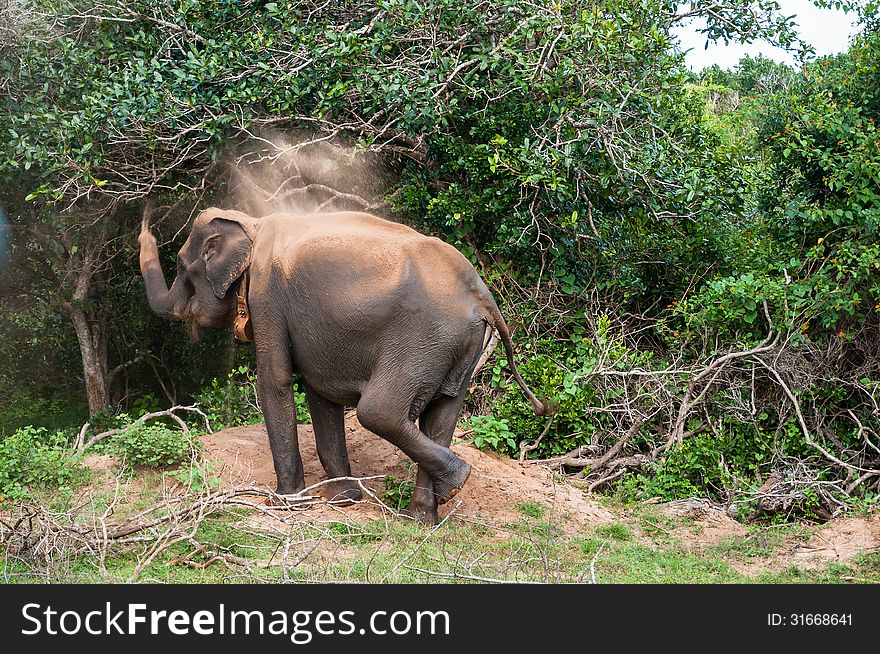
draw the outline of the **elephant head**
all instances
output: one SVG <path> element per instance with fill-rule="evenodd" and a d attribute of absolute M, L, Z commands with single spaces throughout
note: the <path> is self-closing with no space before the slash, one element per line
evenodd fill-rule
<path fill-rule="evenodd" d="M 149 228 L 148 217 L 144 218 L 140 235 L 140 266 L 150 306 L 155 313 L 166 319 L 188 321 L 194 339 L 198 339 L 203 327 L 231 327 L 235 316 L 236 304 L 235 290 L 242 274 L 250 265 L 258 221 L 241 212 L 210 208 L 201 212 L 195 221 L 190 234 L 177 256 L 177 274 L 169 290 L 159 261 L 157 243 Z"/>

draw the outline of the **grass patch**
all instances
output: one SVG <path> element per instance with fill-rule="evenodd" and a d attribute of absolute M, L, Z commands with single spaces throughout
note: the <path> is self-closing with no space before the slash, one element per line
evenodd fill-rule
<path fill-rule="evenodd" d="M 632 532 L 626 525 L 618 523 L 611 524 L 598 526 L 595 531 L 598 536 L 614 540 L 625 541 L 631 540 L 633 536 Z"/>
<path fill-rule="evenodd" d="M 775 555 L 776 551 L 794 540 L 806 540 L 812 530 L 808 525 L 797 523 L 763 526 L 753 526 L 749 528 L 747 535 L 740 537 L 733 537 L 727 538 L 709 548 L 710 552 L 726 558 L 732 558 L 742 560 L 759 557 L 770 557 Z"/>
<path fill-rule="evenodd" d="M 533 518 L 541 518 L 546 513 L 546 509 L 541 502 L 533 501 L 526 501 L 517 504 L 517 509 L 525 516 Z"/>
<path fill-rule="evenodd" d="M 684 526 L 693 522 L 685 519 L 679 519 L 666 515 L 653 513 L 643 512 L 638 515 L 638 523 L 640 531 L 656 542 L 669 543 L 677 542 L 677 538 L 673 535 L 673 531 L 678 527 Z"/>
<path fill-rule="evenodd" d="M 617 541 L 608 547 L 597 557 L 596 566 L 597 581 L 608 583 L 741 583 L 747 580 L 743 576 L 731 568 L 729 564 L 719 559 L 695 555 L 678 548 L 668 551 L 661 551 L 645 545 Z"/>

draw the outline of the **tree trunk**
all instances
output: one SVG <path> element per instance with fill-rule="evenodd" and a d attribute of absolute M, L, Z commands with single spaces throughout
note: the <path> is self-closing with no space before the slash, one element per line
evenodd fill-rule
<path fill-rule="evenodd" d="M 62 304 L 74 326 L 80 347 L 84 380 L 90 416 L 106 410 L 110 403 L 108 384 L 108 354 L 106 320 L 100 309 L 93 306 L 89 299 L 94 287 L 97 257 L 102 245 L 98 245 L 94 250 L 86 250 L 78 263 L 73 294 L 70 300 L 62 300 Z"/>
<path fill-rule="evenodd" d="M 101 320 L 89 320 L 84 311 L 74 304 L 67 303 L 68 312 L 73 323 L 79 343 L 83 368 L 85 386 L 90 416 L 106 410 L 110 402 L 107 384 L 107 354 L 105 330 Z"/>
<path fill-rule="evenodd" d="M 54 278 L 57 295 L 52 296 L 52 304 L 64 311 L 73 324 L 80 348 L 86 394 L 90 416 L 107 410 L 110 403 L 109 391 L 114 372 L 108 372 L 108 325 L 106 311 L 102 308 L 101 295 L 105 290 L 105 271 L 112 256 L 106 255 L 106 249 L 115 239 L 109 238 L 108 231 L 114 228 L 114 222 L 122 206 L 117 203 L 108 208 L 95 206 L 92 214 L 68 214 L 67 219 L 74 218 L 74 222 L 56 230 L 42 220 L 34 206 L 30 207 L 30 231 L 37 242 L 41 244 L 48 259 L 48 269 Z"/>

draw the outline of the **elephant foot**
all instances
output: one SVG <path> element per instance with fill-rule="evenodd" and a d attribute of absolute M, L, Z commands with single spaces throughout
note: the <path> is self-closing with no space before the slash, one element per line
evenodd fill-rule
<path fill-rule="evenodd" d="M 295 483 L 285 483 L 279 482 L 276 487 L 276 495 L 296 495 L 302 492 L 305 488 L 305 482 Z"/>
<path fill-rule="evenodd" d="M 269 507 L 282 507 L 289 506 L 289 502 L 286 501 L 286 498 L 298 495 L 305 487 L 303 484 L 298 490 L 293 487 L 287 487 L 278 485 L 275 490 L 276 495 L 265 498 L 264 504 Z"/>
<path fill-rule="evenodd" d="M 457 457 L 455 457 L 453 461 L 442 474 L 433 477 L 434 492 L 438 503 L 443 504 L 450 500 L 461 490 L 468 478 L 471 472 L 471 466 Z"/>
<path fill-rule="evenodd" d="M 400 511 L 401 515 L 425 525 L 432 526 L 439 524 L 439 517 L 437 511 L 436 506 L 426 506 L 411 502 L 408 506 Z"/>
<path fill-rule="evenodd" d="M 329 482 L 321 486 L 319 491 L 321 496 L 327 500 L 340 505 L 347 505 L 361 500 L 363 496 L 362 491 L 358 483 L 352 480 L 339 480 Z"/>

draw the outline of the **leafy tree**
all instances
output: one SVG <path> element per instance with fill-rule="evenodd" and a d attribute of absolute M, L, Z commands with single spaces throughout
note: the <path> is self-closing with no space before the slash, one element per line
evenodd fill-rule
<path fill-rule="evenodd" d="M 536 418 L 506 387 L 501 365 L 489 366 L 476 400 L 489 415 L 472 422 L 479 443 L 513 454 L 568 455 L 566 466 L 594 451 L 586 473 L 596 488 L 618 479 L 628 496 L 706 492 L 722 498 L 732 483 L 747 488 L 775 466 L 795 458 L 844 497 L 872 477 L 850 475 L 876 469 L 866 437 L 880 432 L 874 412 L 880 370 L 872 338 L 878 323 L 877 179 L 877 31 L 871 3 L 861 9 L 866 28 L 847 55 L 814 60 L 774 0 L 727 0 L 709 3 L 645 0 L 537 3 L 520 0 L 399 0 L 169 1 L 30 0 L 9 5 L 0 18 L 0 201 L 10 216 L 13 274 L 3 280 L 0 350 L 11 364 L 2 381 L 15 384 L 18 370 L 33 378 L 57 363 L 70 369 L 76 342 L 90 414 L 101 413 L 131 381 L 142 403 L 192 394 L 200 382 L 248 363 L 241 351 L 204 361 L 197 348 L 181 344 L 182 331 L 148 316 L 133 258 L 133 235 L 143 211 L 154 211 L 169 262 L 194 210 L 207 203 L 237 204 L 257 213 L 305 194 L 317 208 L 369 208 L 452 242 L 478 266 L 518 330 L 530 381 L 560 401 L 553 422 Z M 686 72 L 673 29 L 687 20 L 698 20 L 707 39 L 767 40 L 799 51 L 804 63 L 799 72 L 761 57 L 743 59 L 734 71 L 707 70 L 698 78 Z M 335 147 L 352 155 L 333 172 L 296 169 L 295 153 L 318 157 Z M 233 420 L 234 384 L 206 391 Z M 38 366 L 18 344 L 53 350 Z M 245 203 L 241 181 L 256 182 L 263 197 Z M 205 347 L 223 348 L 222 334 Z"/>
<path fill-rule="evenodd" d="M 703 83 L 716 84 L 732 89 L 742 96 L 753 96 L 757 94 L 761 95 L 783 90 L 791 82 L 795 75 L 795 71 L 785 63 L 776 62 L 760 54 L 754 57 L 747 55 L 741 58 L 733 70 L 723 70 L 716 64 L 702 71 L 699 77 Z"/>
<path fill-rule="evenodd" d="M 714 200 L 708 191 L 723 169 L 704 178 L 694 164 L 707 156 L 707 139 L 680 88 L 683 75 L 669 32 L 681 20 L 705 16 L 707 38 L 768 38 L 788 45 L 796 43 L 790 20 L 778 14 L 775 2 L 732 0 L 707 6 L 663 0 L 564 2 L 546 6 L 514 0 L 492 3 L 442 0 L 421 4 L 408 0 L 308 2 L 184 1 L 156 4 L 140 0 L 108 4 L 86 0 L 32 0 L 5 8 L 0 26 L 10 38 L 0 53 L 0 110 L 8 119 L 0 130 L 0 174 L 17 241 L 38 243 L 27 255 L 45 265 L 55 304 L 63 308 L 77 333 L 91 414 L 107 407 L 110 376 L 107 291 L 117 276 L 119 260 L 145 197 L 183 213 L 208 194 L 219 194 L 228 178 L 224 160 L 239 147 L 266 147 L 263 157 L 277 154 L 278 146 L 261 139 L 265 128 L 307 130 L 315 141 L 335 137 L 382 155 L 398 175 L 394 206 L 408 218 L 447 236 L 476 258 L 482 250 L 517 262 L 528 283 L 538 286 L 545 277 L 565 294 L 575 292 L 596 275 L 613 280 L 612 286 L 646 290 L 683 284 L 685 274 L 667 276 L 690 258 L 685 243 L 702 238 L 693 218 L 730 199 Z"/>

